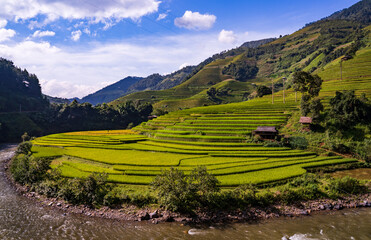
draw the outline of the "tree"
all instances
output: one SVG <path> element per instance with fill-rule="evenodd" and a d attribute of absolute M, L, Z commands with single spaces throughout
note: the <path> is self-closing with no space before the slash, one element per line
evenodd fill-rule
<path fill-rule="evenodd" d="M 364 122 L 369 124 L 371 121 L 371 105 L 367 101 L 367 99 L 362 100 L 356 96 L 354 90 L 349 91 L 337 92 L 336 91 L 336 95 L 330 101 L 330 108 L 329 112 L 330 120 L 334 125 L 343 129 L 348 129 L 355 125 L 355 124 Z"/>
<path fill-rule="evenodd" d="M 317 97 L 319 94 L 323 80 L 317 75 L 312 75 L 304 71 L 299 71 L 294 73 L 293 78 L 293 88 L 295 91 L 299 91 L 302 93 L 301 104 L 301 112 L 303 116 L 307 116 L 311 111 L 310 106 L 312 98 Z M 317 109 L 317 110 L 320 109 L 319 105 L 320 101 L 316 99 Z M 318 114 L 320 113 L 315 113 Z"/>
<path fill-rule="evenodd" d="M 310 102 L 309 106 L 309 110 L 312 116 L 312 119 L 314 123 L 318 122 L 319 117 L 320 119 L 320 114 L 324 109 L 324 107 L 322 103 L 320 98 L 316 97 Z"/>
<path fill-rule="evenodd" d="M 152 184 L 155 190 L 157 190 L 159 196 L 158 198 L 160 204 L 170 210 L 182 212 L 191 212 L 196 208 L 202 205 L 206 205 L 209 198 L 212 194 L 219 191 L 218 185 L 219 181 L 212 175 L 207 172 L 205 167 L 200 167 L 193 170 L 188 176 L 182 171 L 172 168 L 163 172 L 162 174 L 156 177 Z"/>
<path fill-rule="evenodd" d="M 208 91 L 207 89 L 207 94 L 209 98 L 214 99 L 216 96 L 217 92 L 215 88 L 213 87 L 211 87 Z"/>
<path fill-rule="evenodd" d="M 312 75 L 304 71 L 299 71 L 294 73 L 293 78 L 293 88 L 295 91 L 299 91 L 304 94 L 305 93 L 310 94 L 308 95 L 312 98 L 318 95 L 321 89 L 321 87 L 323 80 L 317 75 Z"/>
<path fill-rule="evenodd" d="M 266 86 L 262 85 L 261 85 L 257 87 L 257 97 L 261 97 L 265 95 L 268 95 L 272 93 L 272 90 Z"/>

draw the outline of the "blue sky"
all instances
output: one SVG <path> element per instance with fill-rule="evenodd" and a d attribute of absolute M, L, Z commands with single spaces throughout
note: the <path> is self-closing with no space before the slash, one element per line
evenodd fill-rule
<path fill-rule="evenodd" d="M 153 73 L 167 74 L 187 65 L 195 65 L 215 53 L 236 47 L 247 41 L 293 33 L 307 23 L 318 20 L 357 2 L 356 0 L 316 0 L 306 1 L 284 0 L 279 1 L 271 0 L 251 1 L 247 0 L 95 0 L 0 0 L 0 52 L 0 56 L 12 60 L 18 66 L 36 74 L 39 78 L 45 94 L 62 97 L 82 97 L 127 76 L 146 76 Z"/>

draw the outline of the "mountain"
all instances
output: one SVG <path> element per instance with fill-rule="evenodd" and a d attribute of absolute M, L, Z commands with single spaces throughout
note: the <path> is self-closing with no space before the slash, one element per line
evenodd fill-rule
<path fill-rule="evenodd" d="M 265 39 L 253 41 L 246 42 L 241 45 L 241 48 L 256 48 L 262 45 L 266 44 L 275 40 L 277 39 L 275 38 L 269 38 Z"/>
<path fill-rule="evenodd" d="M 98 91 L 94 93 L 88 95 L 77 101 L 82 102 L 88 102 L 94 105 L 102 103 L 107 103 L 126 94 L 129 88 L 130 87 L 134 84 L 144 78 L 139 77 L 134 77 L 130 76 L 125 78 Z"/>
<path fill-rule="evenodd" d="M 239 49 L 233 49 L 229 51 L 224 51 L 209 58 L 196 66 L 187 66 L 170 74 L 165 75 L 161 75 L 157 73 L 148 76 L 144 78 L 136 77 L 129 77 L 125 78 L 94 93 L 88 95 L 80 99 L 75 99 L 79 102 L 88 102 L 94 105 L 102 103 L 107 103 L 123 96 L 136 92 L 154 90 L 164 90 L 172 88 L 191 78 L 194 75 L 207 64 L 216 59 L 223 58 L 227 56 L 236 55 L 242 52 L 241 49 L 251 48 L 255 48 L 259 46 L 275 40 L 275 38 L 268 38 L 270 39 L 265 39 L 254 41 L 244 43 Z"/>
<path fill-rule="evenodd" d="M 147 90 L 161 90 L 171 88 L 179 84 L 194 70 L 195 66 L 187 66 L 173 73 L 165 75 L 161 75 L 157 73 L 148 76 L 144 78 L 140 77 L 135 77 L 129 76 L 94 93 L 90 94 L 86 96 L 81 99 L 75 99 L 79 102 L 88 102 L 94 105 L 103 103 L 107 103 L 125 95 L 136 92 Z"/>
<path fill-rule="evenodd" d="M 181 84 L 169 89 L 158 91 L 148 90 L 130 94 L 110 103 L 114 105 L 127 101 L 139 100 L 152 103 L 156 109 L 160 109 L 164 111 L 170 111 L 201 106 L 244 101 L 255 97 L 258 85 L 264 85 L 271 87 L 273 82 L 275 91 L 281 90 L 283 86 L 282 78 L 287 78 L 286 87 L 290 87 L 293 72 L 302 70 L 312 73 L 317 73 L 336 63 L 340 57 L 345 56 L 349 58 L 355 57 L 358 51 L 368 46 L 369 42 L 368 28 L 364 26 L 370 16 L 370 1 L 365 0 L 334 14 L 329 17 L 307 25 L 303 28 L 293 33 L 258 46 L 249 47 L 245 44 L 237 48 L 222 52 L 207 59 L 196 68 Z"/>
<path fill-rule="evenodd" d="M 54 97 L 46 95 L 44 95 L 49 102 L 49 103 L 54 104 L 69 104 L 71 101 L 69 99 L 65 98 Z"/>
<path fill-rule="evenodd" d="M 41 89 L 38 78 L 33 74 L 29 74 L 26 70 L 22 70 L 14 65 L 12 61 L 7 60 L 3 58 L 0 58 L 0 112 L 30 111 L 38 111 L 43 109 L 48 106 L 48 102 L 41 92 Z"/>
<path fill-rule="evenodd" d="M 371 24 L 371 0 L 363 0 L 346 9 L 337 12 L 324 19 L 331 20 L 348 20 L 355 21 L 361 23 L 366 26 L 370 24 Z"/>

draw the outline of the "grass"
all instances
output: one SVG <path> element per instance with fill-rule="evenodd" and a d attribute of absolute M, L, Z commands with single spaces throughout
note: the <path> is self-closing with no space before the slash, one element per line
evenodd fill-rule
<path fill-rule="evenodd" d="M 35 156 L 56 158 L 51 166 L 60 168 L 63 176 L 70 177 L 84 177 L 93 172 L 107 172 L 109 182 L 131 185 L 148 185 L 156 175 L 160 174 L 164 169 L 174 167 L 189 173 L 194 167 L 204 166 L 220 180 L 222 187 L 234 186 L 251 183 L 261 184 L 283 180 L 304 174 L 308 168 L 354 162 L 358 160 L 338 157 L 323 157 L 311 152 L 284 148 L 268 148 L 259 143 L 248 142 L 250 133 L 259 126 L 274 126 L 278 128 L 286 122 L 289 116 L 298 110 L 299 101 L 295 102 L 294 92 L 289 88 L 286 92 L 286 103 L 282 103 L 282 92 L 274 93 L 275 104 L 272 104 L 271 96 L 266 96 L 243 102 L 200 107 L 173 112 L 142 124 L 131 130 L 76 132 L 51 135 L 35 139 L 32 151 Z M 357 52 L 355 58 L 343 62 L 343 79 L 340 83 L 339 66 L 340 58 L 335 60 L 322 69 L 315 70 L 324 80 L 323 87 L 319 95 L 327 105 L 329 98 L 335 95 L 335 91 L 355 89 L 357 94 L 366 93 L 367 97 L 371 96 L 371 80 L 370 63 L 371 51 L 368 47 Z M 209 81 L 217 75 L 215 71 L 220 71 L 218 63 L 214 62 L 207 68 L 194 76 L 190 83 L 185 83 L 174 90 L 164 90 L 173 95 L 170 100 L 179 105 L 183 97 L 191 98 L 191 93 L 199 93 L 210 87 L 205 83 L 204 87 L 197 88 L 197 81 Z M 227 81 L 217 78 L 218 86 L 228 86 L 236 83 L 232 81 Z M 316 66 L 323 56 L 319 55 L 311 61 L 308 67 Z M 145 92 L 141 94 L 150 95 L 154 92 Z M 202 100 L 194 98 L 194 102 Z M 143 135 L 138 135 L 141 130 Z M 292 47 L 298 46 L 293 43 Z"/>
<path fill-rule="evenodd" d="M 204 166 L 221 181 L 221 187 L 236 186 L 240 184 L 254 183 L 261 184 L 284 179 L 300 175 L 306 172 L 305 168 L 352 162 L 357 160 L 351 159 L 342 159 L 338 157 L 318 157 L 312 153 L 299 150 L 291 150 L 287 148 L 268 148 L 256 143 L 220 142 L 164 141 L 155 139 L 147 140 L 138 139 L 134 144 L 125 142 L 117 143 L 115 134 L 103 135 L 99 133 L 90 132 L 85 135 L 81 133 L 77 134 L 63 134 L 48 136 L 35 140 L 32 150 L 34 155 L 40 157 L 49 157 L 54 158 L 51 167 L 59 168 L 63 176 L 70 178 L 75 177 L 85 177 L 92 173 L 106 173 L 109 182 L 127 185 L 148 185 L 156 175 L 171 167 L 177 168 L 188 174 L 197 166 Z M 75 146 L 59 147 L 65 141 Z M 37 144 L 44 141 L 48 142 L 49 146 L 41 146 Z M 124 139 L 130 139 L 129 135 L 124 135 Z M 108 137 L 113 141 L 107 141 Z M 92 141 L 98 143 L 92 145 Z"/>

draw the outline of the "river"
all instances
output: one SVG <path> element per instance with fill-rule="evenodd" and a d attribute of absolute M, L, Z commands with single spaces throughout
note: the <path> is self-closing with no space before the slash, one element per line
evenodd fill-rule
<path fill-rule="evenodd" d="M 371 208 L 345 210 L 328 213 L 323 213 L 310 216 L 295 218 L 280 218 L 258 223 L 235 224 L 197 227 L 193 226 L 183 226 L 178 223 L 165 223 L 155 224 L 139 222 L 122 222 L 105 219 L 94 218 L 75 214 L 67 214 L 61 211 L 41 205 L 16 193 L 13 187 L 6 181 L 4 171 L 1 167 L 0 174 L 0 239 L 92 239 L 195 239 L 215 240 L 220 239 L 251 239 L 255 240 L 276 239 L 339 239 L 371 240 Z M 0 163 L 11 156 L 13 151 L 3 145 L 0 154 Z"/>

